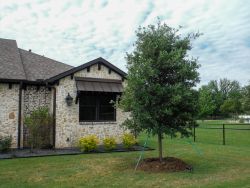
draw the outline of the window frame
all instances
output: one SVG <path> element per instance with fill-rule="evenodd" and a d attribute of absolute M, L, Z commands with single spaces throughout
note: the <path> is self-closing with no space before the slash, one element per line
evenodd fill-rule
<path fill-rule="evenodd" d="M 116 93 L 112 93 L 100 92 L 102 93 L 96 92 L 81 92 L 79 96 L 79 112 L 78 117 L 79 115 L 79 122 L 116 122 L 116 109 L 117 108 L 113 107 L 114 110 L 113 119 L 107 120 L 100 120 L 100 99 L 101 101 L 100 97 L 104 95 L 108 95 L 115 99 L 116 102 L 117 98 L 117 94 Z M 85 97 L 83 96 L 87 97 L 85 96 L 95 97 L 95 119 L 93 120 L 82 120 L 80 115 L 81 111 L 80 109 L 85 106 L 93 106 L 91 105 L 81 105 L 81 98 Z"/>

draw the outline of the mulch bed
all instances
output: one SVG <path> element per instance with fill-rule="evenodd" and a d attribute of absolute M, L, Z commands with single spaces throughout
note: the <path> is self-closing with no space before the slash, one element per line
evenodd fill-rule
<path fill-rule="evenodd" d="M 180 159 L 172 157 L 167 157 L 162 159 L 164 160 L 161 162 L 160 163 L 159 158 L 147 158 L 142 161 L 138 167 L 138 170 L 141 170 L 151 172 L 171 172 L 188 171 L 192 171 L 192 166 L 189 165 Z"/>
<path fill-rule="evenodd" d="M 23 158 L 36 157 L 52 156 L 67 155 L 89 154 L 92 153 L 102 153 L 121 152 L 141 151 L 143 150 L 145 151 L 154 150 L 148 147 L 144 147 L 139 145 L 136 145 L 129 149 L 125 148 L 120 144 L 118 144 L 116 148 L 116 149 L 110 151 L 106 151 L 103 146 L 99 146 L 96 150 L 89 152 L 82 152 L 77 148 L 71 148 L 51 149 L 37 149 L 32 152 L 31 153 L 30 149 L 13 149 L 10 151 L 6 153 L 0 153 L 0 160 L 3 159 Z"/>

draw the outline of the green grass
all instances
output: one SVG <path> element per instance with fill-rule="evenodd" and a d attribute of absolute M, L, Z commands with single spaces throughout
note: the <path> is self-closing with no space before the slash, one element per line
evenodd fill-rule
<path fill-rule="evenodd" d="M 224 122 L 225 126 L 225 139 L 226 145 L 242 147 L 249 147 L 250 145 L 250 130 L 231 130 L 234 129 L 250 129 L 250 125 L 248 124 L 243 125 L 231 124 L 227 124 L 230 122 L 223 120 L 209 120 L 205 121 L 198 121 L 199 125 L 199 126 L 196 130 L 196 141 L 201 143 L 208 144 L 222 144 L 223 142 L 223 133 L 222 126 Z M 220 129 L 202 129 L 204 128 L 222 128 Z"/>
<path fill-rule="evenodd" d="M 192 173 L 188 172 L 164 173 L 149 173 L 140 171 L 134 172 L 135 163 L 141 152 L 114 153 L 102 154 L 91 154 L 67 156 L 45 157 L 21 159 L 0 160 L 0 187 L 67 187 L 144 187 L 212 187 L 250 187 L 250 162 L 249 131 L 246 139 L 242 139 L 241 131 L 234 133 L 235 143 L 224 146 L 217 142 L 212 142 L 213 139 L 217 139 L 216 133 L 201 132 L 197 132 L 198 139 L 198 143 L 193 143 L 192 138 L 188 139 L 172 139 L 168 138 L 164 139 L 164 152 L 165 156 L 172 156 L 180 158 L 193 166 L 194 170 Z M 157 148 L 156 138 L 150 138 L 148 144 L 152 147 Z M 145 157 L 157 156 L 157 150 L 145 152 Z M 140 135 L 140 142 L 143 143 L 147 135 Z"/>

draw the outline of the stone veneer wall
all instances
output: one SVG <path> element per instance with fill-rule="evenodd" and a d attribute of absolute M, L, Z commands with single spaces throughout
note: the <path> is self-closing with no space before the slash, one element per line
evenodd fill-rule
<path fill-rule="evenodd" d="M 128 117 L 128 113 L 122 112 L 121 108 L 116 110 L 116 122 L 79 122 L 79 103 L 75 105 L 76 94 L 77 92 L 76 87 L 75 80 L 69 76 L 60 80 L 59 85 L 55 86 L 57 91 L 56 100 L 56 148 L 65 147 L 72 147 L 76 146 L 76 144 L 80 137 L 85 136 L 90 134 L 94 134 L 98 136 L 100 140 L 101 140 L 107 136 L 112 136 L 116 137 L 118 142 L 120 142 L 120 136 L 126 131 L 119 125 Z M 87 68 L 74 74 L 74 76 L 81 77 L 103 78 L 108 79 L 122 79 L 120 75 L 112 71 L 109 75 L 109 69 L 103 65 L 101 66 L 101 70 L 98 70 L 98 66 L 97 64 L 90 67 L 90 72 L 87 72 Z M 74 98 L 74 102 L 71 107 L 66 105 L 65 98 L 68 93 Z"/>
<path fill-rule="evenodd" d="M 24 117 L 31 114 L 32 112 L 40 107 L 48 107 L 52 112 L 52 92 L 47 88 L 43 86 L 42 87 L 32 86 L 27 86 L 23 96 L 23 120 L 24 118 Z M 28 138 L 29 134 L 26 126 L 24 125 L 22 130 L 23 136 L 23 146 L 28 146 Z"/>
<path fill-rule="evenodd" d="M 24 89 L 24 101 L 23 105 L 24 115 L 28 115 L 39 107 L 43 107 L 47 106 L 50 110 L 51 108 L 52 102 L 51 91 L 49 91 L 49 89 L 45 87 L 41 87 L 37 88 L 36 86 L 27 86 L 25 91 Z"/>
<path fill-rule="evenodd" d="M 17 147 L 18 127 L 18 117 L 19 97 L 19 85 L 17 84 L 13 84 L 11 89 L 9 89 L 9 85 L 0 83 L 0 136 L 7 136 L 11 135 L 13 140 L 12 143 L 12 147 L 16 148 Z"/>

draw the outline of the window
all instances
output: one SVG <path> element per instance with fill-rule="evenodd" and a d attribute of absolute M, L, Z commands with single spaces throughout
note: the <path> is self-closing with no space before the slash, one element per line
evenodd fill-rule
<path fill-rule="evenodd" d="M 100 94 L 96 93 L 90 94 L 86 93 L 81 93 L 79 100 L 79 121 L 115 121 L 116 119 L 116 114 L 115 110 L 114 105 L 111 101 L 115 101 L 116 99 L 116 95 L 112 93 L 113 94 L 102 93 Z"/>

